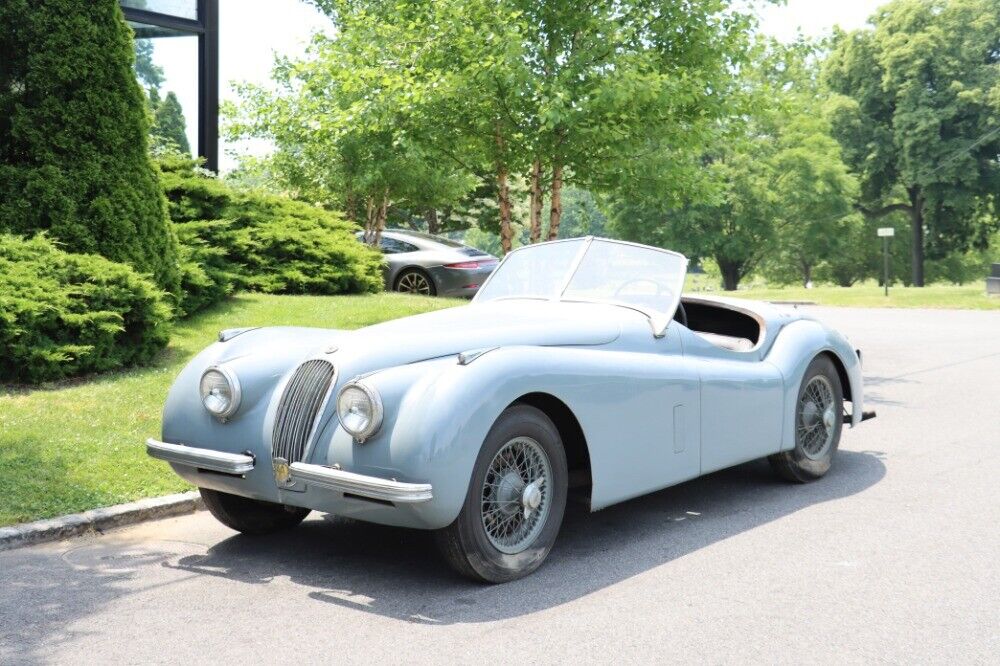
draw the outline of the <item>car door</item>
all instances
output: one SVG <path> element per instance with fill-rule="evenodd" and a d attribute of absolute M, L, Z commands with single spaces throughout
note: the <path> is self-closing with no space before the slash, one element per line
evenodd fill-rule
<path fill-rule="evenodd" d="M 781 441 L 784 404 L 783 377 L 775 366 L 761 359 L 758 351 L 734 351 L 716 346 L 685 327 L 678 327 L 681 331 L 685 357 L 693 360 L 700 376 L 701 390 L 701 474 L 705 474 L 777 452 Z"/>

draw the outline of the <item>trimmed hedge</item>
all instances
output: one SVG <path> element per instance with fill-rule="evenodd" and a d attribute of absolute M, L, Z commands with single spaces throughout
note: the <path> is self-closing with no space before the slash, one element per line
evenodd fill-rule
<path fill-rule="evenodd" d="M 30 236 L 42 230 L 68 251 L 99 254 L 152 275 L 160 287 L 177 294 L 180 280 L 176 242 L 156 172 L 148 154 L 149 121 L 145 100 L 133 70 L 133 34 L 125 22 L 117 0 L 1 0 L 0 5 L 0 147 L 0 232 Z"/>
<path fill-rule="evenodd" d="M 188 315 L 219 300 L 236 288 L 271 293 L 300 294 L 375 293 L 382 288 L 381 254 L 356 241 L 354 234 L 357 228 L 337 214 L 315 206 L 284 197 L 253 192 L 238 192 L 212 174 L 199 168 L 196 160 L 168 151 L 157 156 L 171 216 L 181 243 L 183 295 L 179 308 Z"/>
<path fill-rule="evenodd" d="M 239 263 L 240 284 L 245 289 L 274 294 L 318 294 L 371 293 L 382 289 L 381 254 L 359 242 L 354 235 L 357 228 L 336 214 L 305 203 L 274 196 L 254 194 L 241 196 L 231 208 L 234 217 L 228 237 L 230 258 Z"/>
<path fill-rule="evenodd" d="M 0 382 L 32 383 L 115 369 L 148 361 L 168 343 L 171 313 L 162 291 L 127 265 L 115 263 L 96 255 L 70 254 L 59 249 L 43 235 L 29 240 L 0 233 Z"/>

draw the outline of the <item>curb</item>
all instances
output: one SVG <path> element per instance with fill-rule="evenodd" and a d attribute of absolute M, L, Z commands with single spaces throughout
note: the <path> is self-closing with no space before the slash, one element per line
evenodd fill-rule
<path fill-rule="evenodd" d="M 140 500 L 135 502 L 91 510 L 79 513 L 0 528 L 0 551 L 67 538 L 129 525 L 145 521 L 190 513 L 204 508 L 199 495 L 196 491 Z"/>

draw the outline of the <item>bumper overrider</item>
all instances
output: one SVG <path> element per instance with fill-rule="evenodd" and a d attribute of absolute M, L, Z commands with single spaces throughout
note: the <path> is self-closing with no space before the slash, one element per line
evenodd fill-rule
<path fill-rule="evenodd" d="M 399 504 L 411 504 L 433 500 L 432 485 L 422 483 L 410 483 L 359 474 L 324 466 L 293 461 L 288 467 L 289 480 L 370 499 Z M 171 463 L 224 474 L 243 475 L 254 469 L 257 460 L 250 453 L 236 454 L 164 442 L 151 438 L 146 441 L 147 452 L 150 456 Z"/>

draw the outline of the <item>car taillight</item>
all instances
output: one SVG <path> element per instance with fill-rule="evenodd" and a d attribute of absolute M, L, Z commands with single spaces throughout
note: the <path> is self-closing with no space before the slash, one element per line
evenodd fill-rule
<path fill-rule="evenodd" d="M 461 262 L 444 265 L 444 268 L 463 270 L 472 270 L 484 267 L 488 267 L 494 265 L 495 261 L 469 261 L 465 262 Z"/>

